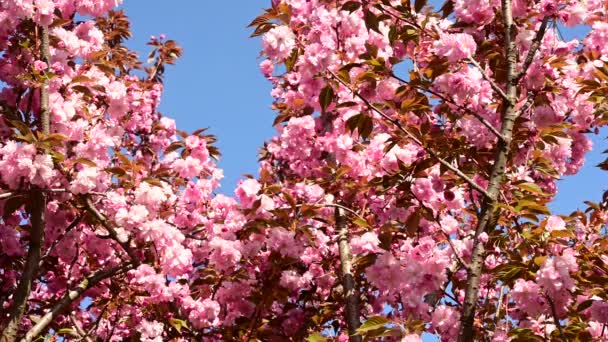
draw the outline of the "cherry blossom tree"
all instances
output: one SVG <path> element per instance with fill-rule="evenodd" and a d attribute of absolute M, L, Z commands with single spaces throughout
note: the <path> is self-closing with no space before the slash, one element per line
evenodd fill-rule
<path fill-rule="evenodd" d="M 444 341 L 602 340 L 608 336 L 608 265 L 606 228 L 608 197 L 568 216 L 551 214 L 546 205 L 556 196 L 558 178 L 578 173 L 592 144 L 588 137 L 607 122 L 605 99 L 608 88 L 608 9 L 603 1 L 521 0 L 449 0 L 437 9 L 423 1 L 271 0 L 271 7 L 251 23 L 255 36 L 262 36 L 261 72 L 272 83 L 277 133 L 261 150 L 259 176 L 241 180 L 233 198 L 214 193 L 222 177 L 214 137 L 202 129 L 189 134 L 177 130 L 175 122 L 158 112 L 166 64 L 173 64 L 182 52 L 173 40 L 152 37 L 146 64 L 123 44 L 130 36 L 128 17 L 114 9 L 121 1 L 11 0 L 0 2 L 0 205 L 0 292 L 2 341 L 37 339 L 179 341 L 385 340 L 420 341 L 423 333 L 434 334 Z M 563 41 L 559 29 L 579 26 L 588 29 L 584 39 Z"/>
<path fill-rule="evenodd" d="M 228 221 L 239 219 L 238 213 L 230 214 L 237 204 L 229 198 L 211 196 L 223 174 L 213 163 L 218 154 L 213 146 L 214 138 L 199 130 L 190 135 L 176 130 L 175 122 L 157 112 L 165 66 L 174 62 L 182 52 L 175 42 L 161 37 L 151 39 L 148 66 L 141 65 L 135 53 L 124 47 L 124 40 L 130 36 L 128 19 L 120 12 L 111 11 L 121 1 L 4 1 L 0 4 L 1 94 L 1 139 L 0 154 L 2 213 L 0 241 L 2 341 L 31 341 L 45 335 L 88 340 L 98 339 L 117 340 L 130 337 L 153 341 L 180 335 L 187 338 L 219 325 L 220 304 L 201 289 L 191 291 L 190 285 L 205 280 L 206 265 L 220 247 L 213 239 L 218 236 L 231 236 Z M 222 260 L 224 274 L 227 278 L 231 268 L 228 261 Z M 208 229 L 208 239 L 199 239 L 197 234 Z"/>
<path fill-rule="evenodd" d="M 342 279 L 339 297 L 319 296 L 318 308 L 340 299 L 343 304 L 326 316 L 315 310 L 301 318 L 301 327 L 310 329 L 310 322 L 320 322 L 318 331 L 348 332 L 351 341 L 384 336 L 396 336 L 409 341 L 419 340 L 421 332 L 434 333 L 446 341 L 555 339 L 584 340 L 604 338 L 606 295 L 604 290 L 607 267 L 605 255 L 604 205 L 589 202 L 589 210 L 566 216 L 552 215 L 545 205 L 555 197 L 557 179 L 578 172 L 592 143 L 586 134 L 605 124 L 606 52 L 604 48 L 606 3 L 599 1 L 448 1 L 438 10 L 422 1 L 272 1 L 272 7 L 252 22 L 256 35 L 263 35 L 264 54 L 269 58 L 260 63 L 262 73 L 273 83 L 279 135 L 267 145 L 262 171 L 276 176 L 270 187 L 290 188 L 306 184 L 326 198 L 296 197 L 294 209 L 341 204 L 349 209 L 346 233 L 342 229 L 343 216 L 319 225 L 329 240 L 342 241 L 347 233 L 351 248 L 336 249 L 316 259 L 333 259 L 335 276 Z M 583 25 L 590 30 L 583 40 L 563 41 L 558 29 Z M 302 300 L 309 293 L 303 287 L 290 301 Z"/>

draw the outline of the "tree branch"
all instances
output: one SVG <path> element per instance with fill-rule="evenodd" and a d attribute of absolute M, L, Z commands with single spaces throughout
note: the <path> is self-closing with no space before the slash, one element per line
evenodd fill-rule
<path fill-rule="evenodd" d="M 404 133 L 418 145 L 427 153 L 448 169 L 453 172 L 472 187 L 486 197 L 490 197 L 487 191 L 458 169 L 445 160 L 438 156 L 434 151 L 427 147 L 416 137 L 402 126 L 400 122 L 392 118 L 376 107 L 352 88 L 336 75 L 333 72 L 329 71 L 333 76 L 336 79 L 343 85 L 349 89 L 355 96 L 361 100 L 372 110 L 381 116 L 387 121 L 394 125 L 401 131 Z"/>
<path fill-rule="evenodd" d="M 417 89 L 424 92 L 427 92 L 439 98 L 445 102 L 452 105 L 457 107 L 460 110 L 473 116 L 485 126 L 491 132 L 500 140 L 505 140 L 500 133 L 488 120 L 483 117 L 478 113 L 468 108 L 463 106 L 456 103 L 452 100 L 437 92 L 431 89 L 428 89 L 418 85 L 413 84 L 399 77 L 394 74 L 390 76 L 401 82 Z"/>
<path fill-rule="evenodd" d="M 80 223 L 82 219 L 82 215 L 79 215 L 75 220 L 71 222 L 69 226 L 62 232 L 60 234 L 52 243 L 40 260 L 40 266 L 41 266 L 44 260 L 51 254 L 54 249 L 64 237 Z"/>
<path fill-rule="evenodd" d="M 554 320 L 554 324 L 555 324 L 559 332 L 561 337 L 564 342 L 570 342 L 564 332 L 558 317 L 556 309 L 553 301 L 549 295 L 545 294 L 546 299 L 547 299 L 551 309 L 552 315 Z"/>
<path fill-rule="evenodd" d="M 443 232 L 443 234 L 447 241 L 457 261 L 466 271 L 470 271 L 470 267 L 461 257 L 458 253 L 457 250 L 454 245 L 450 238 L 450 237 L 447 233 Z M 441 230 L 441 226 L 440 224 L 440 228 Z"/>
<path fill-rule="evenodd" d="M 352 271 L 352 255 L 348 239 L 348 227 L 343 212 L 344 208 L 336 207 L 334 212 L 336 228 L 338 232 L 338 241 L 342 278 L 342 284 L 344 288 L 344 297 L 345 303 L 344 318 L 347 326 L 350 342 L 362 342 L 362 336 L 356 335 L 356 331 L 361 324 L 359 317 L 359 294 L 357 290 L 355 280 Z"/>
<path fill-rule="evenodd" d="M 136 267 L 139 266 L 140 262 L 139 259 L 131 247 L 128 240 L 125 241 L 119 237 L 114 227 L 104 215 L 97 209 L 92 201 L 89 197 L 86 197 L 84 203 L 85 201 L 85 207 L 102 225 L 108 232 L 111 238 L 120 244 L 123 249 L 129 256 L 133 262 Z"/>
<path fill-rule="evenodd" d="M 522 69 L 514 76 L 514 81 L 517 82 L 524 76 L 532 62 L 545 34 L 547 26 L 549 21 L 549 17 L 547 16 L 543 18 L 540 28 L 533 39 L 532 43 L 525 59 L 522 65 Z"/>
<path fill-rule="evenodd" d="M 73 315 L 69 315 L 70 322 L 72 323 L 77 334 L 81 341 L 83 340 L 87 342 L 94 342 L 91 337 L 89 337 L 87 333 L 83 331 L 81 326 L 80 325 L 76 320 Z"/>
<path fill-rule="evenodd" d="M 515 108 L 515 101 L 517 97 L 517 82 L 515 70 L 517 63 L 517 58 L 515 42 L 515 27 L 512 14 L 512 5 L 511 0 L 501 0 L 505 30 L 505 52 L 507 69 L 506 92 L 507 97 L 503 104 L 501 135 L 505 138 L 499 142 L 495 150 L 495 155 L 487 189 L 489 195 L 483 201 L 474 237 L 472 255 L 470 266 L 471 268 L 467 275 L 464 303 L 461 314 L 461 323 L 458 342 L 468 342 L 474 340 L 474 324 L 476 308 L 479 294 L 479 288 L 483 267 L 483 260 L 486 248 L 479 238 L 481 234 L 493 227 L 495 219 L 494 205 L 497 201 L 503 177 L 506 171 L 515 122 L 518 114 Z"/>
<path fill-rule="evenodd" d="M 495 80 L 492 79 L 481 66 L 475 59 L 469 57 L 468 62 L 474 65 L 481 73 L 484 79 L 488 82 L 489 82 L 494 91 L 498 94 L 504 99 L 502 100 L 508 100 L 508 98 L 504 91 L 496 84 Z"/>
<path fill-rule="evenodd" d="M 47 326 L 71 304 L 77 299 L 86 291 L 100 282 L 132 268 L 134 263 L 129 262 L 129 263 L 107 270 L 98 272 L 84 279 L 77 287 L 72 290 L 67 292 L 65 296 L 29 330 L 21 341 L 22 342 L 31 342 L 46 329 Z"/>
<path fill-rule="evenodd" d="M 8 192 L 0 194 L 0 199 L 5 199 L 13 196 L 13 193 L 11 192 Z"/>
<path fill-rule="evenodd" d="M 23 272 L 15 293 L 13 303 L 9 315 L 9 321 L 2 333 L 2 342 L 12 342 L 16 340 L 21 320 L 27 307 L 27 303 L 31 290 L 33 282 L 38 272 L 45 231 L 46 219 L 45 215 L 47 204 L 47 196 L 45 192 L 41 190 L 33 190 L 31 194 L 30 233 L 30 239 L 27 257 Z M 41 134 L 49 135 L 50 131 L 50 119 L 48 83 L 48 79 L 45 78 L 40 89 L 40 107 L 39 109 Z M 41 59 L 47 63 L 47 67 L 50 66 L 49 31 L 47 26 L 38 27 L 41 32 L 41 47 L 40 51 Z"/>
<path fill-rule="evenodd" d="M 311 204 L 310 206 L 318 208 L 329 207 L 338 208 L 348 212 L 365 221 L 365 218 L 364 218 L 359 214 L 355 211 L 343 205 L 335 203 L 321 203 L 317 204 Z M 307 204 L 299 204 L 295 206 L 298 207 L 302 207 Z"/>

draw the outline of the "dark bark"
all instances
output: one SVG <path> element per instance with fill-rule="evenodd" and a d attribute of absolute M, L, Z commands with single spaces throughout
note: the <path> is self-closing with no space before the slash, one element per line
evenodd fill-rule
<path fill-rule="evenodd" d="M 41 255 L 41 250 L 44 243 L 45 215 L 47 200 L 47 194 L 41 189 L 31 190 L 30 197 L 31 204 L 30 223 L 30 238 L 27 257 L 22 275 L 14 295 L 13 302 L 9 315 L 9 321 L 2 333 L 2 342 L 12 342 L 16 340 L 18 335 L 19 326 L 27 306 L 27 301 L 31 292 L 32 285 L 38 272 Z M 49 105 L 48 82 L 46 79 L 40 89 L 40 102 L 39 119 L 41 132 L 47 136 L 50 132 Z M 41 58 L 50 66 L 49 36 L 48 27 L 41 27 Z"/>
<path fill-rule="evenodd" d="M 498 141 L 493 165 L 488 183 L 487 194 L 482 203 L 474 238 L 472 257 L 468 274 L 464 303 L 461 314 L 461 324 L 459 336 L 459 341 L 464 342 L 474 341 L 474 322 L 485 251 L 484 245 L 479 238 L 481 234 L 490 230 L 496 223 L 496 205 L 505 174 L 513 136 L 514 125 L 519 113 L 516 106 L 518 83 L 531 63 L 544 35 L 548 19 L 544 19 L 535 37 L 521 70 L 516 73 L 517 59 L 517 52 L 515 42 L 515 26 L 513 21 L 511 0 L 502 0 L 502 7 L 505 32 L 505 52 L 507 69 L 505 97 L 503 101 L 502 123 L 500 135 L 504 138 Z"/>
<path fill-rule="evenodd" d="M 50 323 L 68 307 L 86 291 L 100 282 L 132 268 L 132 263 L 126 264 L 128 265 L 116 267 L 106 271 L 101 271 L 84 279 L 77 287 L 67 292 L 63 298 L 48 312 L 28 331 L 23 339 L 21 339 L 21 342 L 31 342 L 47 328 Z"/>
<path fill-rule="evenodd" d="M 345 304 L 344 313 L 349 335 L 350 342 L 362 342 L 362 337 L 354 334 L 361 324 L 359 318 L 359 294 L 357 290 L 355 280 L 352 271 L 352 255 L 348 237 L 348 227 L 344 213 L 342 208 L 335 207 L 335 218 L 336 228 L 338 232 L 338 245 L 341 264 L 342 282 Z"/>

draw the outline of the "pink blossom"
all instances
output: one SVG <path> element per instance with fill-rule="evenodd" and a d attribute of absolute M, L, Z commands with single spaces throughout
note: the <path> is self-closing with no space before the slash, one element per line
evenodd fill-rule
<path fill-rule="evenodd" d="M 307 289 L 312 281 L 312 276 L 308 271 L 302 275 L 293 270 L 288 270 L 281 273 L 280 285 L 285 288 L 289 289 L 290 291 L 295 292 Z"/>
<path fill-rule="evenodd" d="M 520 308 L 526 312 L 531 315 L 536 315 L 543 311 L 546 302 L 540 294 L 540 288 L 535 282 L 531 281 L 526 281 L 522 279 L 517 279 L 511 293 L 513 300 L 517 303 Z"/>
<path fill-rule="evenodd" d="M 593 24 L 592 28 L 587 36 L 583 41 L 583 45 L 586 50 L 593 51 L 603 55 L 608 55 L 608 23 L 601 21 L 597 21 Z"/>
<path fill-rule="evenodd" d="M 382 250 L 379 247 L 380 241 L 378 238 L 377 234 L 371 232 L 367 232 L 362 235 L 351 238 L 350 245 L 354 254 L 374 253 L 378 253 Z"/>
<path fill-rule="evenodd" d="M 159 342 L 163 341 L 162 336 L 164 328 L 164 324 L 156 321 L 150 321 L 143 319 L 139 324 L 137 330 L 141 335 L 141 341 L 150 342 Z"/>
<path fill-rule="evenodd" d="M 599 323 L 608 324 L 608 302 L 605 301 L 598 298 L 598 300 L 594 300 L 589 310 L 592 319 L 599 322 Z"/>
<path fill-rule="evenodd" d="M 457 18 L 465 22 L 481 25 L 488 23 L 493 17 L 495 12 L 495 8 L 500 6 L 500 2 L 496 0 L 456 0 L 454 3 L 454 11 Z"/>
<path fill-rule="evenodd" d="M 285 256 L 291 256 L 289 257 L 297 258 L 301 250 L 301 246 L 298 245 L 295 239 L 295 234 L 283 228 L 273 228 L 270 232 L 267 243 L 269 248 L 276 251 Z"/>
<path fill-rule="evenodd" d="M 565 230 L 565 222 L 562 218 L 558 216 L 552 215 L 547 219 L 545 229 L 549 232 L 551 232 L 555 230 Z"/>
<path fill-rule="evenodd" d="M 444 305 L 441 305 L 436 308 L 432 315 L 432 324 L 434 328 L 444 339 L 450 337 L 455 339 L 457 337 L 460 324 L 460 315 L 458 311 L 453 307 L 448 306 Z"/>
<path fill-rule="evenodd" d="M 256 179 L 248 179 L 246 180 L 241 180 L 238 185 L 236 191 L 235 189 L 235 194 L 241 203 L 245 208 L 249 208 L 255 200 L 259 191 L 261 190 L 261 186 Z"/>
<path fill-rule="evenodd" d="M 71 191 L 76 194 L 85 194 L 97 188 L 99 174 L 99 169 L 96 167 L 84 166 L 76 175 L 74 179 L 71 184 Z"/>
<path fill-rule="evenodd" d="M 211 263 L 217 268 L 221 270 L 227 269 L 235 266 L 237 262 L 241 259 L 241 254 L 240 250 L 241 246 L 241 241 L 231 241 L 223 239 L 218 237 L 215 237 L 210 241 L 209 246 L 212 251 L 209 257 Z"/>
<path fill-rule="evenodd" d="M 261 62 L 259 66 L 262 73 L 266 78 L 271 78 L 274 68 L 274 63 L 269 59 L 265 59 L 265 60 Z"/>
<path fill-rule="evenodd" d="M 142 182 L 137 188 L 134 193 L 135 201 L 136 204 L 146 205 L 149 208 L 153 209 L 157 209 L 161 204 L 161 203 L 167 199 L 167 196 L 162 188 L 158 186 L 153 186 L 146 182 Z"/>
<path fill-rule="evenodd" d="M 219 303 L 210 299 L 205 299 L 201 301 L 195 300 L 191 298 L 187 298 L 183 300 L 186 308 L 190 310 L 188 318 L 192 323 L 194 327 L 198 329 L 216 326 L 220 324 L 219 316 L 221 309 Z"/>
<path fill-rule="evenodd" d="M 279 60 L 283 60 L 288 57 L 294 47 L 296 42 L 294 34 L 288 26 L 277 26 L 266 33 L 263 38 L 262 42 L 264 47 L 264 51 L 269 57 L 278 59 Z"/>
<path fill-rule="evenodd" d="M 434 51 L 438 56 L 447 57 L 449 62 L 457 62 L 463 59 L 471 58 L 476 52 L 477 45 L 471 35 L 464 33 L 448 34 L 450 33 L 444 33 L 440 35 L 440 39 L 434 43 Z"/>
<path fill-rule="evenodd" d="M 367 268 L 365 273 L 368 280 L 382 291 L 393 291 L 403 286 L 403 282 L 401 281 L 403 273 L 400 262 L 389 252 L 385 252 L 378 257 L 373 265 Z"/>
<path fill-rule="evenodd" d="M 459 223 L 454 217 L 447 215 L 441 218 L 440 221 L 442 231 L 449 235 L 457 233 L 459 228 Z"/>
<path fill-rule="evenodd" d="M 34 70 L 38 71 L 39 72 L 45 71 L 48 67 L 47 63 L 43 62 L 45 61 L 36 60 L 34 63 Z"/>

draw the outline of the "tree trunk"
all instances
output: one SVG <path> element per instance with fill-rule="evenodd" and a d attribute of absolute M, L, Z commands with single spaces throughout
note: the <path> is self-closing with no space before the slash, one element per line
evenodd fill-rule
<path fill-rule="evenodd" d="M 27 301 L 30 294 L 33 282 L 38 272 L 39 265 L 41 254 L 41 250 L 44 243 L 45 217 L 45 213 L 47 201 L 47 194 L 42 190 L 33 190 L 30 194 L 31 205 L 30 222 L 30 239 L 27 257 L 22 275 L 14 296 L 12 305 L 9 316 L 9 322 L 4 330 L 2 334 L 2 342 L 12 342 L 17 339 L 20 323 L 27 306 Z M 45 80 L 40 90 L 40 130 L 47 136 L 50 132 L 49 105 L 48 81 Z M 50 65 L 49 36 L 48 27 L 41 27 L 41 55 L 43 61 Z"/>
<path fill-rule="evenodd" d="M 338 242 L 341 265 L 342 281 L 345 303 L 345 320 L 347 325 L 350 342 L 362 342 L 362 337 L 354 334 L 360 325 L 359 314 L 359 294 L 356 288 L 355 280 L 352 271 L 352 255 L 348 238 L 348 226 L 344 214 L 343 209 L 335 207 L 335 218 L 336 228 L 338 232 Z"/>
<path fill-rule="evenodd" d="M 502 0 L 502 6 L 505 29 L 505 53 L 507 60 L 507 74 L 506 93 L 507 99 L 503 101 L 503 108 L 501 134 L 504 140 L 499 140 L 495 154 L 494 164 L 491 173 L 487 190 L 489 197 L 484 198 L 475 234 L 473 246 L 472 259 L 468 276 L 464 303 L 462 311 L 459 341 L 464 342 L 474 341 L 474 325 L 475 311 L 478 298 L 480 281 L 482 272 L 485 249 L 479 238 L 481 234 L 489 230 L 495 223 L 495 206 L 504 177 L 511 145 L 514 125 L 517 114 L 515 107 L 517 95 L 517 81 L 515 70 L 517 59 L 514 39 L 514 30 L 511 0 Z"/>

